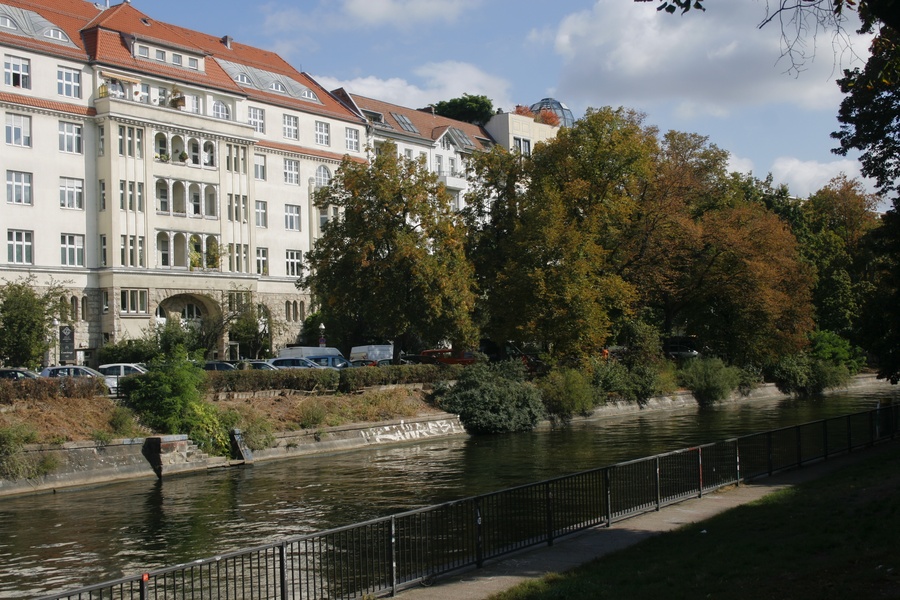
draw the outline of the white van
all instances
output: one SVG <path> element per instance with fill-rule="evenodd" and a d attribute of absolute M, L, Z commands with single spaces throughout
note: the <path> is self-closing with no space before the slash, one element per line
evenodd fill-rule
<path fill-rule="evenodd" d="M 289 346 L 279 350 L 278 354 L 278 358 L 304 357 L 313 356 L 338 356 L 343 357 L 342 353 L 337 348 L 331 347 L 305 346 Z"/>
<path fill-rule="evenodd" d="M 385 345 L 374 345 L 358 346 L 351 348 L 349 361 L 361 360 L 366 360 L 376 362 L 383 360 L 389 360 L 393 359 L 393 345 L 389 344 Z"/>

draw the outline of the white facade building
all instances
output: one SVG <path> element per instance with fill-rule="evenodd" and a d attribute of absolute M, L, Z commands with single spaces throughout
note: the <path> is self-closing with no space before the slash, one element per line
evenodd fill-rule
<path fill-rule="evenodd" d="M 366 123 L 308 77 L 269 52 L 153 20 L 127 3 L 108 8 L 78 0 L 0 1 L 0 45 L 4 66 L 0 105 L 6 135 L 0 153 L 6 184 L 6 199 L 0 206 L 0 227 L 6 237 L 6 252 L 0 260 L 0 278 L 10 280 L 34 274 L 39 285 L 52 280 L 66 285 L 79 362 L 91 362 L 93 351 L 108 341 L 139 337 L 156 319 L 175 313 L 185 319 L 219 318 L 234 301 L 251 297 L 284 326 L 280 343 L 295 339 L 310 300 L 295 288 L 304 256 L 319 233 L 319 219 L 309 199 L 316 185 L 326 185 L 345 155 L 365 161 Z M 218 355 L 229 356 L 227 335 L 219 342 Z"/>

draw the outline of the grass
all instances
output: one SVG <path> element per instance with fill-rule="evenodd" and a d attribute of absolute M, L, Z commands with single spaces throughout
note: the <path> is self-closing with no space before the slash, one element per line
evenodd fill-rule
<path fill-rule="evenodd" d="M 900 492 L 900 444 L 894 443 L 887 451 L 813 481 L 769 495 L 758 501 L 726 512 L 711 519 L 649 540 L 566 573 L 554 573 L 492 596 L 490 600 L 532 600 L 725 598 L 732 600 L 768 598 L 814 600 L 853 598 L 900 598 Z"/>

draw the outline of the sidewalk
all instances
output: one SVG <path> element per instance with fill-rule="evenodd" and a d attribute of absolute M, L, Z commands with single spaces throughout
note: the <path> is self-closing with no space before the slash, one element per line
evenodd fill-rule
<path fill-rule="evenodd" d="M 429 586 L 418 585 L 402 591 L 396 596 L 402 600 L 481 600 L 530 579 L 539 578 L 548 573 L 566 571 L 597 558 L 636 544 L 650 537 L 707 519 L 727 510 L 756 500 L 770 493 L 809 481 L 841 468 L 876 456 L 899 442 L 887 442 L 873 448 L 861 450 L 753 482 L 668 506 L 657 512 L 652 512 L 614 523 L 610 528 L 596 527 L 556 541 L 553 546 L 538 546 L 486 564 L 483 569 L 473 569 L 436 580 Z"/>

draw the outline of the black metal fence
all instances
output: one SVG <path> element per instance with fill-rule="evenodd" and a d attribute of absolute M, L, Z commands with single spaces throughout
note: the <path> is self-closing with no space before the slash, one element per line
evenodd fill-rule
<path fill-rule="evenodd" d="M 420 509 L 260 547 L 242 550 L 46 597 L 42 600 L 190 599 L 195 600 L 329 600 L 391 595 L 403 588 L 458 569 L 483 565 L 484 561 L 537 544 L 552 545 L 557 538 L 588 528 L 611 523 L 709 492 L 728 485 L 801 466 L 893 438 L 898 430 L 900 409 L 889 404 L 874 410 L 832 418 L 648 457 Z"/>

